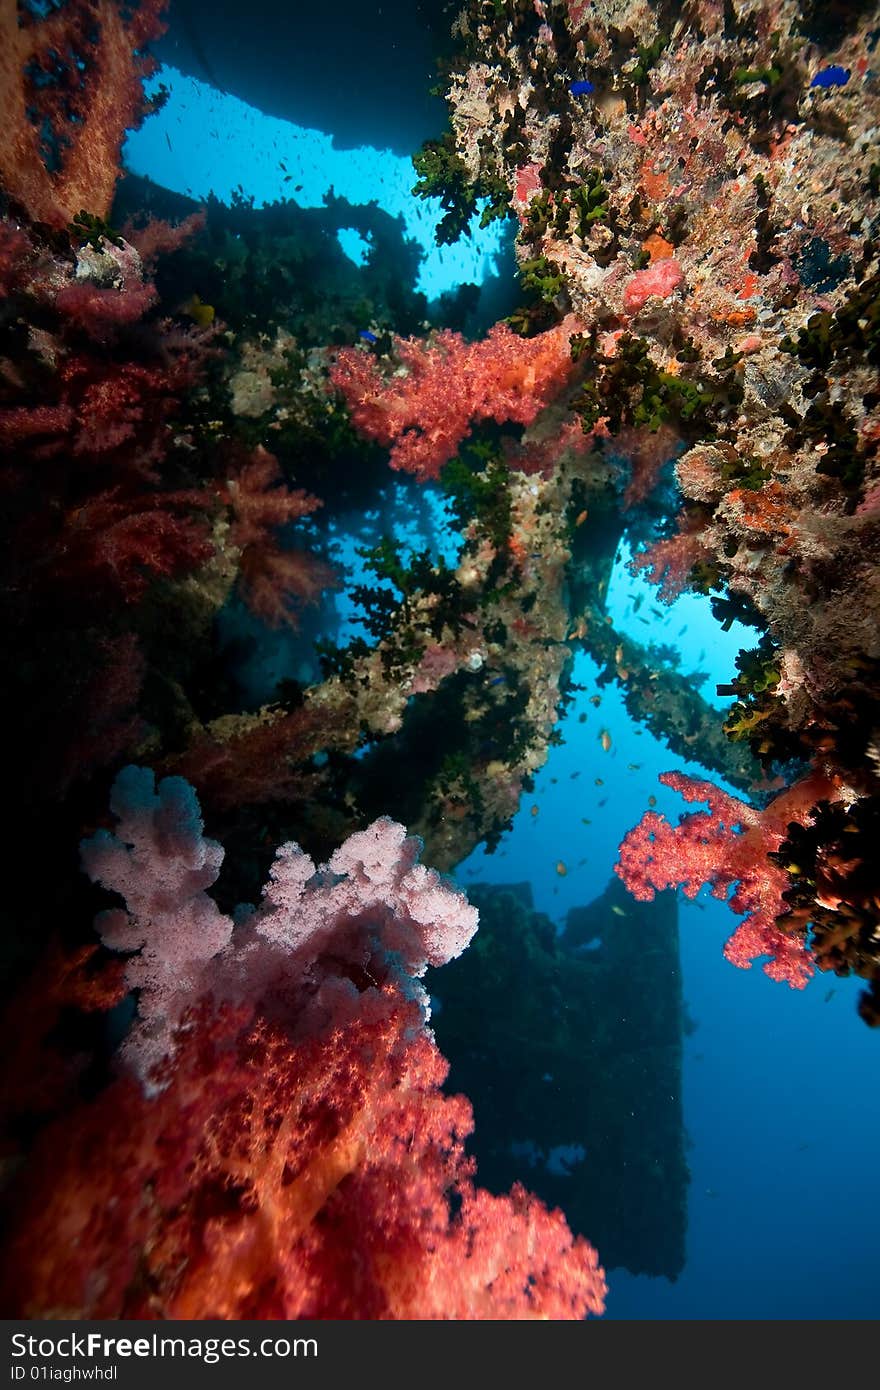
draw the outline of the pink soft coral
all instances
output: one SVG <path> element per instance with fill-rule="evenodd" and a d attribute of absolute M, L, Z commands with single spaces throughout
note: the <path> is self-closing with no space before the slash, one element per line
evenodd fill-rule
<path fill-rule="evenodd" d="M 504 324 L 496 324 L 483 340 L 469 344 L 458 334 L 444 329 L 427 342 L 396 338 L 395 351 L 403 369 L 386 381 L 373 354 L 360 348 L 341 349 L 329 376 L 334 386 L 343 393 L 355 424 L 368 437 L 391 447 L 391 467 L 412 473 L 423 481 L 437 478 L 444 464 L 453 457 L 475 421 L 490 420 L 530 425 L 569 379 L 572 369 L 570 340 L 578 325 L 571 315 L 559 325 L 531 339 L 520 338 Z"/>
<path fill-rule="evenodd" d="M 691 571 L 702 560 L 711 558 L 712 553 L 703 539 L 704 519 L 696 511 L 691 514 L 683 511 L 678 518 L 678 529 L 673 535 L 659 539 L 642 551 L 634 555 L 627 566 L 634 576 L 645 570 L 648 579 L 659 586 L 659 599 L 665 603 L 671 603 L 688 588 Z"/>
<path fill-rule="evenodd" d="M 129 766 L 117 778 L 110 807 L 119 822 L 115 835 L 102 830 L 82 844 L 83 865 L 91 877 L 122 896 L 128 907 L 103 913 L 96 924 L 106 946 L 129 952 L 127 984 L 140 992 L 139 1023 L 126 1045 L 130 1058 L 145 1077 L 168 1055 L 172 1035 L 191 999 L 208 993 L 240 1003 L 273 996 L 302 1030 L 313 1031 L 317 1021 L 340 1023 L 360 1001 L 362 991 L 406 978 L 408 994 L 427 1008 L 427 995 L 414 983 L 430 965 L 437 967 L 461 953 L 477 928 L 477 913 L 460 891 L 417 862 L 421 842 L 385 816 L 350 837 L 321 869 L 293 842 L 279 847 L 261 905 L 247 916 L 247 927 L 232 950 L 232 920 L 221 913 L 207 891 L 216 880 L 224 854 L 220 845 L 204 838 L 199 805 L 192 787 L 181 777 L 164 778 L 156 789 L 151 771 Z"/>
<path fill-rule="evenodd" d="M 776 922 L 788 909 L 782 895 L 790 882 L 784 870 L 767 857 L 781 845 L 790 821 L 806 822 L 815 803 L 828 793 L 828 782 L 816 774 L 777 796 L 762 812 L 705 781 L 672 772 L 662 774 L 659 781 L 679 792 L 689 802 L 706 802 L 710 810 L 685 814 L 674 827 L 660 813 L 647 812 L 621 843 L 615 871 L 637 899 L 650 902 L 658 890 L 681 887 L 687 897 L 694 898 L 704 885 L 709 885 L 714 896 L 724 899 L 735 885 L 729 904 L 734 912 L 747 914 L 724 948 L 726 959 L 741 968 L 748 968 L 756 957 L 770 956 L 763 969 L 771 979 L 784 980 L 795 989 L 804 987 L 814 970 L 801 933 L 783 931 Z"/>
<path fill-rule="evenodd" d="M 634 275 L 625 288 L 623 299 L 624 307 L 630 315 L 638 313 L 650 297 L 666 298 L 683 282 L 683 276 L 681 268 L 675 259 L 666 258 L 657 261 Z"/>

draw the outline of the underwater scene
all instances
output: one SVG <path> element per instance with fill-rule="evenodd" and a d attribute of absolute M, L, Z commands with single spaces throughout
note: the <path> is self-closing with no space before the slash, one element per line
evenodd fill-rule
<path fill-rule="evenodd" d="M 880 10 L 868 0 L 391 0 L 313 8 L 274 0 L 0 0 L 0 436 L 8 812 L 0 1001 L 3 1020 L 0 1317 L 32 1319 L 500 1320 L 877 1318 L 880 978 Z"/>

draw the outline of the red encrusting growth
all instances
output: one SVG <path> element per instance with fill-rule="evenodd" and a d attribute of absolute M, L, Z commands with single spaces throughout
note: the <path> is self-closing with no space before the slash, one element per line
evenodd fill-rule
<path fill-rule="evenodd" d="M 624 291 L 623 300 L 624 307 L 630 315 L 638 313 L 652 295 L 665 300 L 682 283 L 683 277 L 681 267 L 674 258 L 662 258 L 654 261 L 646 268 L 636 273 L 628 283 Z"/>

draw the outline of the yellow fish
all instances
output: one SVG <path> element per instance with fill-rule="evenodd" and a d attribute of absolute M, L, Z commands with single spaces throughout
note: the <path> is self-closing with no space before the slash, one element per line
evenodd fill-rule
<path fill-rule="evenodd" d="M 181 312 L 189 316 L 201 326 L 206 327 L 213 323 L 215 316 L 214 306 L 203 302 L 195 292 L 181 307 Z"/>
<path fill-rule="evenodd" d="M 536 817 L 539 813 L 539 808 L 536 804 L 531 807 L 530 813 L 532 817 Z"/>
<path fill-rule="evenodd" d="M 602 729 L 600 736 L 600 741 L 603 751 L 608 752 L 612 745 L 612 741 L 610 733 L 607 729 Z"/>
<path fill-rule="evenodd" d="M 560 860 L 556 865 L 556 871 L 558 875 L 563 876 L 567 875 L 567 870 L 566 866 L 564 862 Z"/>

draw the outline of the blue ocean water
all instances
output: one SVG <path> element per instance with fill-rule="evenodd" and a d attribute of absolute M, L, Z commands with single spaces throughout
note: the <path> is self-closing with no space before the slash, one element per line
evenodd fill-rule
<path fill-rule="evenodd" d="M 880 1141 L 880 1117 L 870 1076 L 876 1040 L 856 1017 L 857 982 L 819 976 L 801 993 L 767 980 L 758 967 L 740 972 L 723 961 L 722 946 L 735 924 L 728 907 L 705 894 L 680 906 L 681 966 L 687 1010 L 697 1026 L 684 1040 L 683 1103 L 690 1172 L 686 1267 L 677 1281 L 611 1272 L 608 1318 L 874 1318 L 879 1306 L 873 1283 L 880 1215 L 871 1193 Z M 127 142 L 127 166 L 176 191 L 227 198 L 237 189 L 260 203 L 295 193 L 303 206 L 317 206 L 330 186 L 356 204 L 376 198 L 425 248 L 419 287 L 431 297 L 494 271 L 501 253 L 497 228 L 491 227 L 454 247 L 437 249 L 432 237 L 440 209 L 412 199 L 413 172 L 408 160 L 385 149 L 336 150 L 331 132 L 293 126 L 167 67 L 156 76 L 171 92 L 166 107 Z M 459 882 L 507 883 L 529 874 L 535 906 L 561 925 L 567 910 L 600 894 L 610 876 L 620 840 L 656 795 L 657 809 L 674 818 L 682 808 L 680 799 L 657 783 L 657 773 L 677 768 L 701 775 L 631 722 L 614 687 L 597 688 L 590 661 L 580 656 L 573 678 L 584 687 L 566 713 L 562 735 L 495 854 L 478 851 L 456 869 Z M 706 697 L 734 674 L 733 657 L 750 640 L 742 631 L 721 632 L 706 600 L 688 596 L 665 608 L 651 586 L 630 576 L 620 555 L 609 592 L 609 611 L 620 630 L 676 646 L 684 671 L 699 671 Z M 350 537 L 338 536 L 339 553 L 355 579 L 356 559 Z M 344 249 L 355 261 L 365 251 L 356 234 L 339 236 Z M 607 752 L 601 744 L 603 729 L 612 737 Z M 345 625 L 353 617 L 339 600 Z"/>

